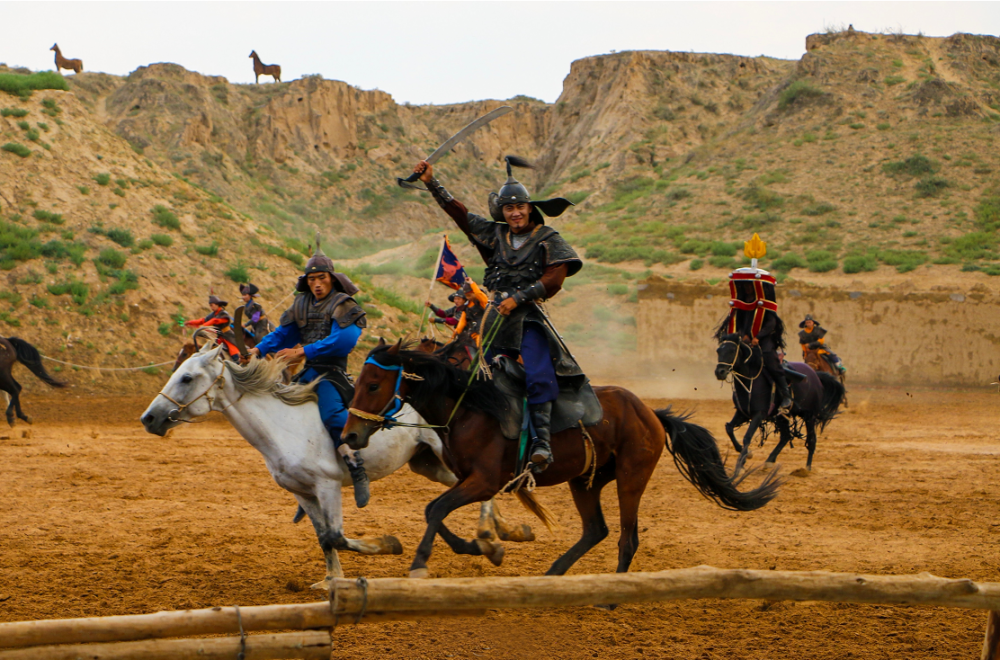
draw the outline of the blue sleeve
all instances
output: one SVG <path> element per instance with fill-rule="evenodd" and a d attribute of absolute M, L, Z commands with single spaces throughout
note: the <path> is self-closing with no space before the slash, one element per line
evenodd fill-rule
<path fill-rule="evenodd" d="M 304 349 L 307 360 L 312 360 L 318 357 L 340 357 L 347 356 L 354 348 L 362 332 L 361 328 L 352 324 L 344 329 L 334 322 L 330 335 L 326 338 L 308 345 Z"/>
<path fill-rule="evenodd" d="M 259 356 L 263 357 L 270 353 L 286 348 L 290 348 L 299 343 L 300 337 L 297 325 L 294 322 L 289 324 L 280 326 L 265 336 L 257 346 L 259 350 Z"/>

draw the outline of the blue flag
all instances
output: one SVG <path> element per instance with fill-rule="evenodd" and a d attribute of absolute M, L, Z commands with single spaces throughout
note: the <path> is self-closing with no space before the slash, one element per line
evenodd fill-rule
<path fill-rule="evenodd" d="M 460 289 L 465 283 L 468 276 L 459 260 L 452 250 L 447 236 L 444 236 L 444 243 L 437 269 L 435 279 L 445 285 L 456 290 Z"/>

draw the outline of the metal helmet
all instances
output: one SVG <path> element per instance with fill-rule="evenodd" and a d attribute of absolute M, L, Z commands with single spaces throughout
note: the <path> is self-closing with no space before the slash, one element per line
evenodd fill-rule
<path fill-rule="evenodd" d="M 519 167 L 533 169 L 533 165 L 526 160 L 518 156 L 508 155 L 505 159 L 508 178 L 498 192 L 489 194 L 489 206 L 491 217 L 497 222 L 506 222 L 503 213 L 503 206 L 508 204 L 529 203 L 533 206 L 529 218 L 535 224 L 545 224 L 543 213 L 547 216 L 554 217 L 561 215 L 573 203 L 563 198 L 557 198 L 533 201 L 527 188 L 512 176 L 512 167 Z"/>
<path fill-rule="evenodd" d="M 323 253 L 320 246 L 321 240 L 320 233 L 315 235 L 316 246 L 313 256 L 306 262 L 303 275 L 299 276 L 296 286 L 296 290 L 302 293 L 308 292 L 309 288 L 307 278 L 310 273 L 325 272 L 330 274 L 333 280 L 334 289 L 350 295 L 357 293 L 359 289 L 345 274 L 336 272 L 333 260 Z"/>

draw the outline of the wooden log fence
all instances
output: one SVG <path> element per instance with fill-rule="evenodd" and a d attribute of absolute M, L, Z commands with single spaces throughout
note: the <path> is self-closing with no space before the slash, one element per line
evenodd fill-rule
<path fill-rule="evenodd" d="M 634 603 L 704 598 L 815 601 L 906 606 L 933 606 L 1000 611 L 1000 583 L 941 578 L 930 575 L 881 576 L 846 573 L 719 569 L 704 566 L 659 572 L 545 577 L 406 579 L 337 580 L 333 602 L 240 607 L 240 621 L 233 607 L 137 615 L 0 623 L 0 660 L 25 660 L 87 657 L 95 660 L 235 657 L 241 638 L 164 640 L 168 638 L 240 633 L 240 622 L 244 632 L 266 633 L 246 636 L 246 658 L 313 658 L 330 653 L 330 627 L 355 623 L 482 614 L 486 609 L 543 608 Z M 311 631 L 307 633 L 272 634 L 279 630 Z M 983 651 L 985 659 L 990 641 L 988 635 Z"/>

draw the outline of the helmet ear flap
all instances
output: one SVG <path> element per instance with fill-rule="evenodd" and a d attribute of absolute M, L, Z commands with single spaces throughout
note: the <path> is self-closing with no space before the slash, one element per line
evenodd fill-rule
<path fill-rule="evenodd" d="M 493 220 L 497 222 L 505 222 L 505 220 L 502 209 L 498 202 L 498 194 L 495 192 L 491 192 L 488 197 L 488 205 L 490 214 Z"/>

